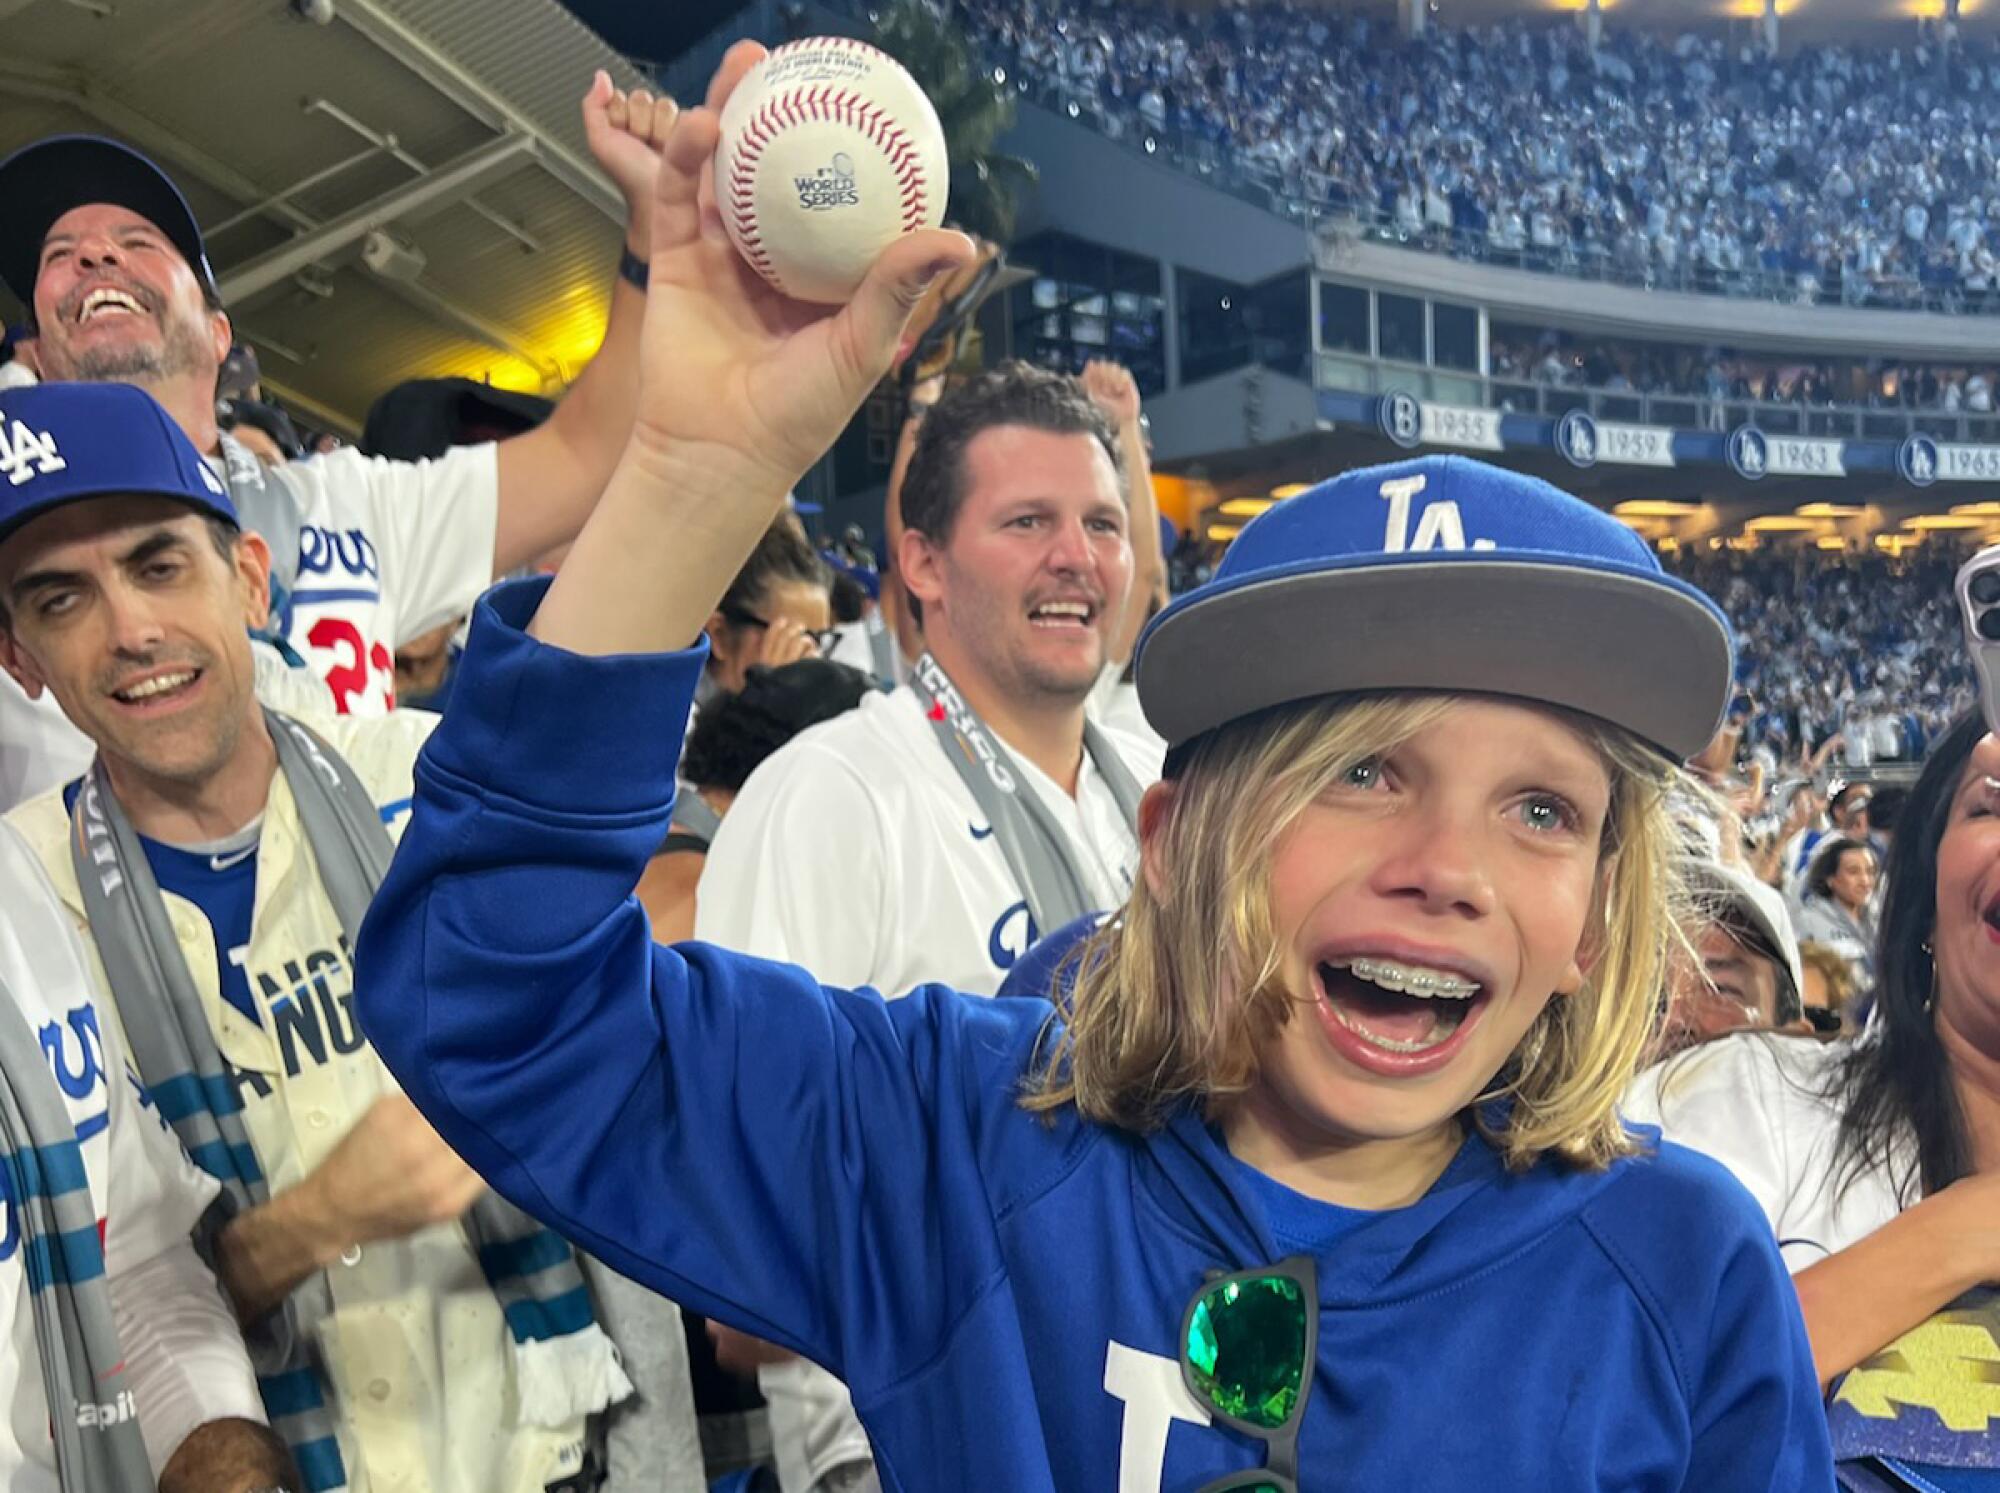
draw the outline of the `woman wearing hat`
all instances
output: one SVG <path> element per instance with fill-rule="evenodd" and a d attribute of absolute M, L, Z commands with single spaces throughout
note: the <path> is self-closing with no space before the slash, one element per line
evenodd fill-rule
<path fill-rule="evenodd" d="M 1453 458 L 1350 473 L 1249 526 L 1213 585 L 1166 610 L 1141 646 L 1138 687 L 1174 755 L 1141 813 L 1146 872 L 1124 913 L 1086 948 L 1069 1008 L 923 989 L 893 1002 L 699 944 L 657 948 L 629 891 L 669 815 L 675 740 L 702 663 L 689 641 L 788 486 L 835 436 L 889 362 L 920 287 L 969 251 L 944 233 L 899 239 L 842 311 L 818 318 L 771 296 L 702 225 L 697 182 L 717 127 L 700 109 L 682 115 L 662 166 L 640 433 L 563 572 L 494 593 L 476 617 L 458 698 L 420 768 L 416 817 L 361 943 L 363 1020 L 422 1110 L 493 1184 L 641 1283 L 838 1371 L 871 1435 L 884 1488 L 1193 1493 L 1199 1489 L 1830 1489 L 1832 1476 L 1812 1364 L 1769 1230 L 1746 1195 L 1711 1165 L 1628 1134 L 1614 1108 L 1643 1048 L 1668 948 L 1672 841 L 1661 804 L 1673 767 L 1716 727 L 1731 676 L 1727 626 L 1620 525 L 1541 484 Z"/>

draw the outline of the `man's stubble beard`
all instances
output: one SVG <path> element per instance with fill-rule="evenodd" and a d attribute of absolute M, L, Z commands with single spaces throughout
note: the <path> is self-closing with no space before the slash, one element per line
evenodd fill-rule
<path fill-rule="evenodd" d="M 94 347 L 72 361 L 66 348 L 45 336 L 38 344 L 38 358 L 45 377 L 52 381 L 87 382 L 123 382 L 144 386 L 199 371 L 212 356 L 199 331 L 180 320 L 164 321 L 162 339 L 158 348 L 135 344 Z"/>

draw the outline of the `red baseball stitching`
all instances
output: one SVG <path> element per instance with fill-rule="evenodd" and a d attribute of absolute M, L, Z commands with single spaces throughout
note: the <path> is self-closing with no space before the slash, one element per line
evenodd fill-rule
<path fill-rule="evenodd" d="M 781 290 L 785 288 L 754 226 L 755 177 L 764 152 L 784 128 L 810 119 L 821 122 L 843 122 L 856 129 L 886 157 L 896 177 L 901 199 L 901 222 L 904 232 L 923 227 L 929 211 L 921 151 L 904 130 L 885 116 L 880 106 L 849 89 L 821 85 L 788 89 L 768 97 L 740 128 L 736 150 L 729 164 L 728 195 L 740 250 L 765 279 Z M 831 46 L 887 61 L 886 55 L 865 43 L 842 37 L 789 43 L 771 52 L 772 59 L 800 49 Z"/>

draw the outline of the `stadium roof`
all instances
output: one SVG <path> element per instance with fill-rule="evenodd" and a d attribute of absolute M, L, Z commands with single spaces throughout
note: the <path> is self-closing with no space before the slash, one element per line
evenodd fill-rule
<path fill-rule="evenodd" d="M 109 133 L 149 153 L 178 179 L 200 220 L 238 335 L 258 348 L 267 383 L 310 417 L 355 430 L 374 396 L 406 377 L 458 374 L 532 392 L 554 391 L 589 358 L 601 330 L 625 212 L 615 190 L 590 162 L 577 105 L 596 67 L 630 88 L 640 74 L 554 0 L 332 0 L 332 23 L 311 25 L 278 0 L 248 6 L 241 0 L 0 0 L 0 22 L 10 43 L 0 58 L 0 154 L 50 133 Z M 388 275 L 362 263 L 363 240 L 378 227 L 418 250 L 423 261 L 393 256 Z"/>

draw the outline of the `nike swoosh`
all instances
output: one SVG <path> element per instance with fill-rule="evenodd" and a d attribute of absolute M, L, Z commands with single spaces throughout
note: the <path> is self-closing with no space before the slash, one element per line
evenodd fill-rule
<path fill-rule="evenodd" d="M 972 838 L 976 841 L 991 837 L 994 831 L 990 825 L 982 829 L 968 821 L 968 828 Z"/>
<path fill-rule="evenodd" d="M 211 855 L 210 860 L 211 869 L 217 873 L 230 869 L 256 854 L 259 845 L 253 843 L 239 851 L 226 855 Z"/>

